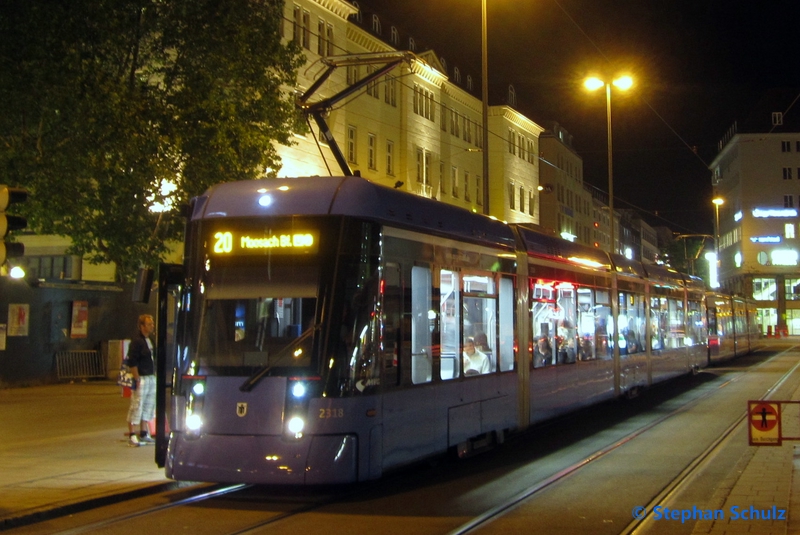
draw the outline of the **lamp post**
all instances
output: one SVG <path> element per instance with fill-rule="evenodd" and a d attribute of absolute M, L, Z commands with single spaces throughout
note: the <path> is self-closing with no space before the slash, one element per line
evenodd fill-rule
<path fill-rule="evenodd" d="M 715 251 L 719 263 L 719 209 L 722 204 L 724 204 L 724 199 L 719 197 L 715 197 L 712 202 L 715 206 Z"/>
<path fill-rule="evenodd" d="M 715 207 L 715 259 L 714 268 L 716 271 L 716 278 L 712 277 L 712 287 L 719 287 L 719 274 L 721 262 L 720 263 L 719 246 L 720 237 L 719 214 L 719 209 L 722 204 L 724 204 L 724 199 L 720 197 L 716 197 L 711 200 Z"/>
<path fill-rule="evenodd" d="M 611 88 L 612 85 L 623 91 L 629 89 L 633 84 L 633 79 L 629 76 L 622 76 L 609 82 L 596 77 L 591 77 L 585 80 L 584 85 L 588 90 L 593 91 L 605 87 L 606 91 L 607 131 L 608 186 L 609 196 L 609 215 L 610 241 L 609 252 L 614 254 L 615 250 L 614 209 L 613 181 L 612 140 Z"/>
<path fill-rule="evenodd" d="M 489 202 L 489 163 L 488 140 L 488 63 L 487 36 L 487 0 L 482 0 L 482 51 L 481 55 L 482 61 L 482 137 L 482 162 L 483 184 L 483 210 L 485 215 L 490 215 Z"/>

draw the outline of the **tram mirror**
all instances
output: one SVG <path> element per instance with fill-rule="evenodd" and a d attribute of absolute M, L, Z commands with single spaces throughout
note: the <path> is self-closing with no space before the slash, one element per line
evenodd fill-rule
<path fill-rule="evenodd" d="M 133 289 L 132 301 L 138 303 L 148 303 L 154 276 L 154 270 L 151 268 L 140 268 L 137 274 L 136 280 Z"/>

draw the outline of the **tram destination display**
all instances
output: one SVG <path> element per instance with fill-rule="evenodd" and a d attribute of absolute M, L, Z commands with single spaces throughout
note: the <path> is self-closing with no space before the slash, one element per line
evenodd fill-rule
<path fill-rule="evenodd" d="M 318 253 L 319 232 L 314 230 L 281 230 L 277 231 L 248 229 L 214 229 L 209 233 L 206 245 L 210 253 L 220 256 L 231 256 L 277 254 L 289 255 L 298 254 L 314 254 Z"/>

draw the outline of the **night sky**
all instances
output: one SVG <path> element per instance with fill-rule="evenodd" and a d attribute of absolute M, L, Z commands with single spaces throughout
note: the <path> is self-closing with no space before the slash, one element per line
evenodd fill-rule
<path fill-rule="evenodd" d="M 556 120 L 574 136 L 574 147 L 583 159 L 585 182 L 607 192 L 607 152 L 605 92 L 588 93 L 580 84 L 591 72 L 629 72 L 637 82 L 632 91 L 612 93 L 615 208 L 637 208 L 651 225 L 666 225 L 679 232 L 711 233 L 714 225 L 709 165 L 716 155 L 718 142 L 735 121 L 743 121 L 767 88 L 800 86 L 800 0 L 487 0 L 490 106 L 505 103 L 509 84 L 515 87 L 518 110 L 544 127 Z M 399 28 L 402 40 L 413 35 L 419 53 L 430 48 L 446 60 L 450 76 L 454 66 L 474 79 L 475 95 L 480 98 L 481 46 L 481 0 L 431 0 L 423 3 L 398 0 L 357 0 L 364 11 L 379 14 L 386 36 L 392 23 Z"/>

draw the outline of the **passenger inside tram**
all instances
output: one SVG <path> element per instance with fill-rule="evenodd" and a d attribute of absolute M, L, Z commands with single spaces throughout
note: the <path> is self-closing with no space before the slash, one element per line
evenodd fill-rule
<path fill-rule="evenodd" d="M 553 364 L 552 357 L 552 349 L 548 338 L 543 336 L 537 342 L 534 348 L 534 367 L 537 368 L 551 365 Z"/>
<path fill-rule="evenodd" d="M 476 348 L 475 340 L 470 337 L 465 340 L 463 353 L 464 367 L 464 374 L 468 376 L 483 374 L 491 373 L 491 367 L 489 359 L 486 354 Z"/>

